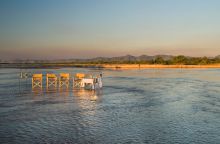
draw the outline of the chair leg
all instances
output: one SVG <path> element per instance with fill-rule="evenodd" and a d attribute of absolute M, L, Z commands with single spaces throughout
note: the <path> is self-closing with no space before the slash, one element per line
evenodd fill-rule
<path fill-rule="evenodd" d="M 33 87 L 33 77 L 32 79 L 32 89 Z"/>

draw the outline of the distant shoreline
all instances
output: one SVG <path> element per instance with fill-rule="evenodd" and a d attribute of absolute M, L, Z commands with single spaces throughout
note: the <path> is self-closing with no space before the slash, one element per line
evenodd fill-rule
<path fill-rule="evenodd" d="M 177 65 L 173 65 L 155 64 L 64 64 L 66 63 L 55 64 L 49 63 L 51 64 L 42 64 L 30 63 L 26 64 L 16 63 L 1 63 L 0 66 L 0 68 L 11 68 L 30 69 L 34 68 L 33 69 L 55 68 L 73 67 L 82 68 L 89 68 L 108 69 L 148 69 L 172 68 L 220 68 L 220 64 L 216 64 L 198 65 L 180 65 L 182 64 Z"/>
<path fill-rule="evenodd" d="M 102 65 L 103 68 L 118 69 L 141 69 L 156 68 L 220 68 L 220 64 L 210 65 L 170 65 L 154 64 L 139 64 L 141 65 L 137 64 L 116 64 L 112 65 Z"/>

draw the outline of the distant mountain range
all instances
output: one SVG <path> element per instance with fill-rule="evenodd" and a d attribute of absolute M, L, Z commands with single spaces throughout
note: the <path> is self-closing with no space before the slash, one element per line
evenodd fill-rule
<path fill-rule="evenodd" d="M 107 62 L 124 62 L 131 61 L 129 62 L 138 61 L 149 61 L 154 60 L 159 57 L 162 58 L 164 59 L 162 60 L 171 60 L 176 56 L 170 55 L 157 55 L 153 56 L 143 55 L 138 56 L 126 55 L 127 56 L 110 57 L 99 57 L 87 59 L 68 59 L 50 60 L 19 60 L 1 61 L 1 62 L 18 63 L 22 63 L 43 62 L 51 63 L 62 62 L 74 62 L 78 63 L 83 62 L 100 62 L 98 61 Z M 210 59 L 215 59 L 213 58 L 220 59 L 220 55 L 219 55 L 215 57 L 207 57 Z M 189 56 L 185 56 L 185 57 L 190 58 Z"/>
<path fill-rule="evenodd" d="M 220 59 L 220 55 L 219 55 L 214 58 L 219 59 Z"/>
<path fill-rule="evenodd" d="M 173 58 L 175 56 L 169 55 L 159 55 L 151 56 L 145 55 L 137 56 L 127 55 L 125 56 L 114 57 L 108 58 L 104 57 L 100 57 L 89 59 L 86 60 L 89 61 L 95 61 L 93 62 L 100 61 L 148 61 L 156 59 L 158 57 L 160 57 L 164 59 L 165 60 L 169 60 Z"/>

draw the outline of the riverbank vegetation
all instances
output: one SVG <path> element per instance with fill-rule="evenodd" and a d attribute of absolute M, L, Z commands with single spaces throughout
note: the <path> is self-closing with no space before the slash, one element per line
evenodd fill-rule
<path fill-rule="evenodd" d="M 69 60 L 23 60 L 9 61 L 11 62 L 5 61 L 0 61 L 0 67 L 16 67 L 23 68 L 21 67 L 36 68 L 59 67 L 97 67 L 101 65 L 122 64 L 128 64 L 149 65 L 211 65 L 220 64 L 220 56 L 217 56 L 213 58 L 203 57 L 189 57 L 181 55 L 177 56 L 163 56 L 165 55 L 151 57 L 151 58 L 147 57 L 143 58 L 131 56 L 127 55 L 129 56 L 120 57 L 108 58 L 98 58 L 82 60 L 79 59 Z"/>

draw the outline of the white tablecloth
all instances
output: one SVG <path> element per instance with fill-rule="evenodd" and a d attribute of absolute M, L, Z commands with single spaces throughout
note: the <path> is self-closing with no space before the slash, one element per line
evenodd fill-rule
<path fill-rule="evenodd" d="M 92 89 L 94 89 L 94 79 L 90 78 L 83 78 L 82 81 L 82 85 L 80 86 L 85 87 L 85 84 L 91 84 L 92 85 Z"/>
<path fill-rule="evenodd" d="M 92 89 L 95 89 L 95 85 L 94 80 L 93 78 L 83 78 L 81 82 L 81 87 L 85 87 L 85 84 L 91 84 L 92 85 Z M 102 79 L 101 78 L 97 78 L 97 83 L 95 83 L 99 85 L 97 86 L 100 88 L 102 88 Z"/>

